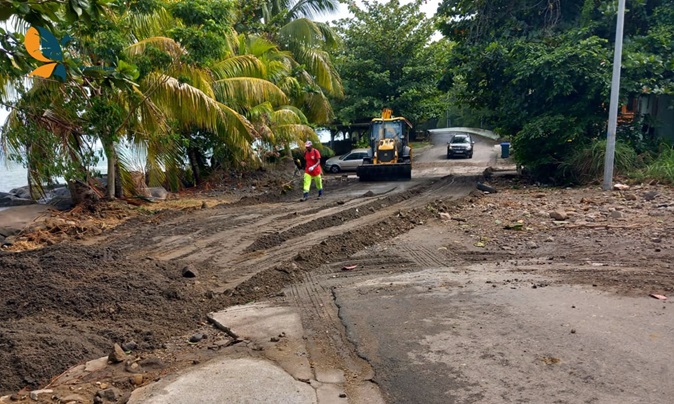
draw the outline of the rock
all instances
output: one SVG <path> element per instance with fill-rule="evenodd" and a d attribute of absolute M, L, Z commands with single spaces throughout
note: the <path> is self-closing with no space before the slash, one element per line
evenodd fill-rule
<path fill-rule="evenodd" d="M 624 196 L 625 199 L 629 201 L 635 201 L 637 200 L 637 196 L 635 194 L 631 193 L 626 193 Z"/>
<path fill-rule="evenodd" d="M 103 398 L 99 397 L 100 396 L 95 396 L 93 400 L 93 403 L 96 404 L 103 404 L 104 402 Z"/>
<path fill-rule="evenodd" d="M 85 399 L 81 396 L 76 394 L 72 394 L 61 398 L 60 399 L 61 402 L 70 403 L 85 403 Z"/>
<path fill-rule="evenodd" d="M 161 200 L 165 200 L 168 196 L 168 192 L 162 187 L 150 187 L 148 188 L 147 189 L 147 193 L 150 198 Z"/>
<path fill-rule="evenodd" d="M 544 241 L 545 242 L 554 242 L 554 238 L 551 236 L 547 237 Z"/>
<path fill-rule="evenodd" d="M 659 193 L 655 191 L 648 191 L 644 193 L 643 192 L 642 196 L 644 200 L 650 201 L 654 200 L 658 195 L 659 197 Z"/>
<path fill-rule="evenodd" d="M 19 229 L 9 228 L 0 227 L 0 236 L 4 237 L 4 238 L 18 234 L 20 231 Z"/>
<path fill-rule="evenodd" d="M 186 278 L 194 278 L 198 276 L 198 272 L 194 267 L 193 265 L 186 265 L 182 270 L 182 276 Z"/>
<path fill-rule="evenodd" d="M 193 335 L 192 335 L 189 340 L 190 343 L 197 343 L 206 338 L 205 334 L 198 333 Z"/>
<path fill-rule="evenodd" d="M 37 401 L 38 401 L 40 395 L 44 394 L 53 393 L 53 390 L 51 389 L 40 389 L 42 390 L 37 390 L 31 391 L 29 395 L 32 400 Z"/>
<path fill-rule="evenodd" d="M 34 200 L 26 198 L 19 198 L 11 194 L 0 192 L 0 207 L 9 207 L 36 204 Z"/>
<path fill-rule="evenodd" d="M 128 341 L 130 342 L 123 343 L 122 346 L 123 350 L 126 351 L 133 351 L 137 349 L 137 343 L 134 341 Z"/>
<path fill-rule="evenodd" d="M 143 375 L 141 374 L 133 374 L 129 379 L 129 380 L 134 386 L 138 386 L 142 385 L 143 381 Z"/>
<path fill-rule="evenodd" d="M 448 213 L 442 212 L 439 215 L 440 219 L 445 220 L 451 220 L 451 217 Z"/>
<path fill-rule="evenodd" d="M 142 367 L 137 363 L 135 362 L 127 362 L 125 366 L 125 371 L 129 372 L 130 373 L 142 373 L 143 371 Z"/>
<path fill-rule="evenodd" d="M 560 221 L 563 221 L 568 219 L 568 215 L 563 211 L 559 210 L 557 211 L 553 211 L 549 213 L 549 216 L 553 219 Z"/>
<path fill-rule="evenodd" d="M 112 351 L 108 356 L 108 361 L 114 363 L 118 363 L 123 362 L 126 358 L 126 354 L 123 349 L 118 345 L 120 344 L 114 344 L 113 350 Z"/>
<path fill-rule="evenodd" d="M 107 366 L 108 358 L 109 357 L 103 357 L 98 359 L 97 359 L 86 362 L 84 371 L 89 372 L 94 372 L 99 371 L 103 369 Z"/>
<path fill-rule="evenodd" d="M 532 241 L 529 241 L 526 243 L 528 248 L 532 249 L 536 249 L 539 248 L 538 244 L 536 242 Z"/>
<path fill-rule="evenodd" d="M 157 370 L 164 369 L 166 365 L 159 359 L 158 358 L 150 357 L 152 358 L 147 358 L 139 362 L 139 365 L 147 369 L 155 369 Z"/>
<path fill-rule="evenodd" d="M 370 197 L 374 196 L 374 191 L 373 193 L 370 189 L 369 191 L 362 195 L 362 197 Z"/>
<path fill-rule="evenodd" d="M 122 395 L 122 393 L 120 389 L 114 387 L 110 387 L 110 388 L 104 390 L 100 390 L 96 392 L 96 397 L 99 397 L 105 400 L 117 402 Z"/>
<path fill-rule="evenodd" d="M 625 215 L 621 212 L 616 210 L 616 211 L 611 212 L 610 215 L 611 218 L 618 219 L 622 218 Z"/>
<path fill-rule="evenodd" d="M 9 195 L 10 193 L 18 198 L 28 199 L 31 199 L 30 190 L 30 189 L 26 184 L 26 186 L 15 188 L 9 191 Z"/>
<path fill-rule="evenodd" d="M 74 203 L 70 197 L 55 197 L 48 201 L 48 205 L 52 206 L 56 209 L 61 211 L 68 210 L 74 207 Z"/>
<path fill-rule="evenodd" d="M 477 189 L 484 192 L 495 193 L 497 193 L 497 189 L 494 188 L 488 185 L 478 182 L 477 185 Z"/>

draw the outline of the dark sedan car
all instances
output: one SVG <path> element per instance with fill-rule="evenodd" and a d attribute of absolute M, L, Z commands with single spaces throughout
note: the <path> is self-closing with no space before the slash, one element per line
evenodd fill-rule
<path fill-rule="evenodd" d="M 463 156 L 463 157 L 472 158 L 473 154 L 473 148 L 475 143 L 469 134 L 457 134 L 452 137 L 450 141 L 447 145 L 447 159 L 454 157 Z"/>

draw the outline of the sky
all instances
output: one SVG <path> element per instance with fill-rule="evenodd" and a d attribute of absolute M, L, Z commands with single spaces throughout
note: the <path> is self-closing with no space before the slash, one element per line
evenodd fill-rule
<path fill-rule="evenodd" d="M 324 22 L 328 22 L 352 16 L 348 11 L 347 5 L 340 3 L 338 12 L 334 14 L 324 15 L 313 18 L 316 21 Z M 421 10 L 426 13 L 427 17 L 432 17 L 436 12 L 441 0 L 426 0 L 424 5 L 422 5 Z M 413 2 L 413 0 L 401 0 L 400 3 L 404 5 Z M 356 4 L 360 7 L 362 7 L 363 2 L 356 0 Z M 375 0 L 379 3 L 387 3 L 387 0 Z"/>

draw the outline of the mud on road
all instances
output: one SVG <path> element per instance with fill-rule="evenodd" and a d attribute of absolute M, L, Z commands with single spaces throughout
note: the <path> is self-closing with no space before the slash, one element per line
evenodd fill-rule
<path fill-rule="evenodd" d="M 212 357 L 221 348 L 235 342 L 233 337 L 206 324 L 207 312 L 262 299 L 300 307 L 313 361 L 326 361 L 355 380 L 378 380 L 390 401 L 400 401 L 385 380 L 396 380 L 395 369 L 376 368 L 383 362 L 367 356 L 356 329 L 343 326 L 351 312 L 340 300 L 340 290 L 361 281 L 398 276 L 416 277 L 418 272 L 441 267 L 449 275 L 445 281 L 414 284 L 413 291 L 455 292 L 480 275 L 465 269 L 480 265 L 514 274 L 492 280 L 485 288 L 544 288 L 551 285 L 583 285 L 613 294 L 646 297 L 649 293 L 668 294 L 673 290 L 671 204 L 674 193 L 669 187 L 645 186 L 625 192 L 602 193 L 595 186 L 578 189 L 540 188 L 517 179 L 491 180 L 498 194 L 475 192 L 476 176 L 449 176 L 441 178 L 421 177 L 408 182 L 368 185 L 340 176 L 327 178 L 325 199 L 297 203 L 297 194 L 268 192 L 209 208 L 162 212 L 135 218 L 99 236 L 24 253 L 0 253 L 0 297 L 0 395 L 47 385 L 50 379 L 77 363 L 107 355 L 113 344 L 135 342 L 134 355 L 143 358 L 161 358 L 165 366 L 141 381 L 147 383 L 169 371 Z M 96 391 L 95 381 L 113 381 L 125 391 L 134 389 L 124 366 L 113 373 L 82 381 L 85 391 Z M 404 287 L 393 279 L 389 283 L 358 289 L 358 296 L 393 296 Z M 434 161 L 423 161 L 425 173 L 451 171 L 457 162 Z M 192 344 L 186 342 L 195 331 L 209 334 L 204 343 Z M 463 402 L 480 401 L 467 384 Z M 191 279 L 181 276 L 186 265 L 196 276 Z M 464 272 L 463 285 L 451 276 Z M 552 219 L 551 212 L 559 213 L 565 220 Z M 342 271 L 342 267 L 357 265 L 354 271 Z M 472 163 L 471 170 L 489 162 Z"/>
<path fill-rule="evenodd" d="M 166 348 L 166 342 L 204 326 L 207 313 L 232 305 L 276 296 L 284 286 L 326 262 L 342 259 L 380 241 L 402 234 L 434 216 L 425 206 L 441 198 L 449 200 L 468 194 L 474 185 L 474 179 L 449 178 L 427 181 L 418 186 L 398 192 L 396 183 L 383 196 L 372 195 L 365 186 L 355 181 L 336 178 L 326 199 L 301 204 L 280 193 L 275 199 L 265 195 L 251 208 L 244 200 L 211 208 L 176 212 L 168 211 L 132 219 L 107 234 L 78 243 L 69 242 L 22 253 L 0 253 L 3 281 L 0 285 L 0 362 L 0 394 L 45 386 L 49 380 L 73 365 L 108 354 L 114 343 L 136 342 L 138 352 L 156 352 Z M 198 275 L 194 278 L 183 278 L 182 269 L 188 265 Z M 342 195 L 370 195 L 365 197 L 342 197 Z"/>

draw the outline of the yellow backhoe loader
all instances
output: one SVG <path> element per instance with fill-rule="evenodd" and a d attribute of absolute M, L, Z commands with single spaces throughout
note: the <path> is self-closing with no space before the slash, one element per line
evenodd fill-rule
<path fill-rule="evenodd" d="M 373 119 L 370 125 L 370 135 L 368 156 L 363 159 L 363 164 L 357 167 L 357 175 L 361 181 L 369 181 L 403 179 L 411 179 L 412 157 L 412 151 L 409 145 L 409 133 L 412 127 L 409 121 L 403 117 L 392 117 L 392 110 L 387 108 L 382 111 L 382 117 Z"/>

